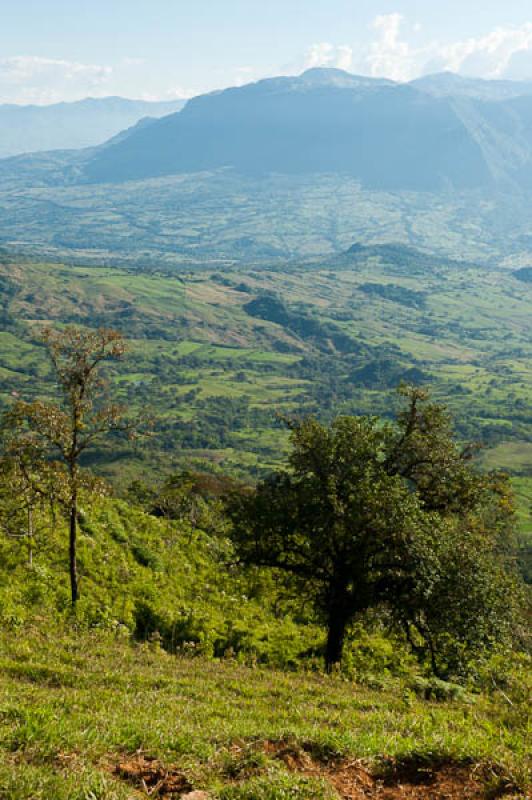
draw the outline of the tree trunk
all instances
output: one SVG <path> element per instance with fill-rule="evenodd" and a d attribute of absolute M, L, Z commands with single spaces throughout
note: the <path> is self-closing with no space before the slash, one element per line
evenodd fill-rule
<path fill-rule="evenodd" d="M 346 628 L 349 618 L 346 612 L 346 598 L 343 591 L 337 591 L 340 595 L 331 605 L 329 611 L 327 629 L 327 638 L 325 656 L 325 661 L 326 671 L 330 673 L 341 661 L 345 636 Z"/>
<path fill-rule="evenodd" d="M 72 606 L 75 607 L 79 596 L 78 587 L 77 556 L 76 548 L 77 544 L 77 487 L 74 487 L 71 497 L 70 509 L 69 542 L 69 560 L 70 572 L 71 598 Z"/>
<path fill-rule="evenodd" d="M 30 569 L 34 568 L 33 567 L 33 514 L 31 506 L 28 506 L 28 564 Z"/>

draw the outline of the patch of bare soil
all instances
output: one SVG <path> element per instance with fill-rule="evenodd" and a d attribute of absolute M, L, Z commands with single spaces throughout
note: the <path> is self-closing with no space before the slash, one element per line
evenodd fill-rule
<path fill-rule="evenodd" d="M 172 767 L 165 766 L 158 760 L 139 753 L 118 763 L 113 770 L 116 776 L 128 782 L 148 796 L 159 798 L 178 798 L 191 791 L 192 787 L 183 773 Z"/>
<path fill-rule="evenodd" d="M 270 758 L 280 760 L 290 771 L 327 780 L 342 800 L 485 800 L 506 796 L 507 800 L 524 796 L 510 790 L 488 793 L 483 776 L 471 765 L 446 761 L 430 763 L 424 760 L 388 761 L 379 775 L 373 774 L 361 760 L 334 759 L 330 754 L 321 752 L 311 745 L 303 745 L 288 741 L 256 741 L 243 745 L 233 745 L 232 752 L 235 757 L 248 755 L 253 752 L 261 752 Z M 208 800 L 208 793 L 195 791 L 183 773 L 173 766 L 165 766 L 157 759 L 138 753 L 113 765 L 112 771 L 117 777 L 128 782 L 146 796 L 167 800 L 171 798 L 180 798 L 188 800 Z"/>
<path fill-rule="evenodd" d="M 344 800 L 358 800 L 362 798 L 378 798 L 382 800 L 454 800 L 460 798 L 464 800 L 485 800 L 486 796 L 484 787 L 472 774 L 469 767 L 451 764 L 427 767 L 417 770 L 399 770 L 384 778 L 375 778 L 358 766 L 353 767 L 348 764 L 341 766 L 328 774 L 332 784 Z"/>
<path fill-rule="evenodd" d="M 360 760 L 329 760 L 313 757 L 312 748 L 302 748 L 286 743 L 265 742 L 264 750 L 267 754 L 282 761 L 289 770 L 327 779 L 343 800 L 367 800 L 373 798 L 380 800 L 485 800 L 488 796 L 485 783 L 470 765 L 448 762 L 428 763 L 424 761 L 390 762 L 382 776 L 373 775 Z M 506 792 L 500 792 L 497 796 L 502 796 Z"/>

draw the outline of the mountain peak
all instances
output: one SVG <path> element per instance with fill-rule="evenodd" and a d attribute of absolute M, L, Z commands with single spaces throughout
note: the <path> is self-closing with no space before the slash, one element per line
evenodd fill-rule
<path fill-rule="evenodd" d="M 326 86 L 334 86 L 342 88 L 358 88 L 367 86 L 390 85 L 394 85 L 393 81 L 387 79 L 356 75 L 341 69 L 330 67 L 314 67 L 306 70 L 299 76 L 299 80 L 309 85 Z"/>
<path fill-rule="evenodd" d="M 335 77 L 339 77 L 350 78 L 354 77 L 352 74 L 342 69 L 330 67 L 312 67 L 305 70 L 300 77 L 307 79 L 332 79 Z"/>

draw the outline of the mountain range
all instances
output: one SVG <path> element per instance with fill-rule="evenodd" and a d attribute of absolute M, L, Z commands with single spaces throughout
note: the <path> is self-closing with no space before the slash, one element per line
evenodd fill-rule
<path fill-rule="evenodd" d="M 141 118 L 100 145 L 83 149 L 34 153 L 0 160 L 0 244 L 28 253 L 73 254 L 85 258 L 141 259 L 152 264 L 163 258 L 166 263 L 292 258 L 342 251 L 353 239 L 365 243 L 398 242 L 456 257 L 506 260 L 520 267 L 532 261 L 532 82 L 476 80 L 446 73 L 425 77 L 407 84 L 353 75 L 342 70 L 317 68 L 294 77 L 277 77 L 192 98 L 180 111 L 157 118 Z"/>
<path fill-rule="evenodd" d="M 478 147 L 446 99 L 435 98 L 410 87 L 328 73 L 323 70 L 312 70 L 297 78 L 277 78 L 194 98 L 179 115 L 171 115 L 131 133 L 127 137 L 95 154 L 86 165 L 86 176 L 92 182 L 120 181 L 230 167 L 247 174 L 282 173 L 286 174 L 343 173 L 357 176 L 365 186 L 375 188 L 412 189 L 436 189 L 445 179 L 454 185 L 467 186 L 488 181 L 489 174 Z"/>
<path fill-rule="evenodd" d="M 296 77 L 273 78 L 192 98 L 188 103 L 150 103 L 113 98 L 42 107 L 0 106 L 0 151 L 70 149 L 105 144 L 80 156 L 80 181 L 95 183 L 118 182 L 231 167 L 247 175 L 334 173 L 355 176 L 365 188 L 416 191 L 497 187 L 532 188 L 532 82 L 490 81 L 466 78 L 448 72 L 421 78 L 407 84 L 352 75 L 339 69 L 314 68 Z"/>
<path fill-rule="evenodd" d="M 492 187 L 532 188 L 532 85 L 497 82 L 473 81 L 446 74 L 408 84 L 358 77 L 338 70 L 312 69 L 297 77 L 274 78 L 193 98 L 182 111 L 139 126 L 90 156 L 83 171 L 88 182 L 117 182 L 230 167 L 245 174 L 260 175 L 272 173 L 293 174 L 336 173 L 354 176 L 368 189 L 435 191 Z"/>
<path fill-rule="evenodd" d="M 32 105 L 0 104 L 0 158 L 38 151 L 82 148 L 99 145 L 123 130 L 133 125 L 146 116 L 156 118 L 178 111 L 186 101 L 153 102 L 115 97 L 107 97 L 100 99 L 88 98 L 75 102 L 67 102 L 40 106 Z"/>

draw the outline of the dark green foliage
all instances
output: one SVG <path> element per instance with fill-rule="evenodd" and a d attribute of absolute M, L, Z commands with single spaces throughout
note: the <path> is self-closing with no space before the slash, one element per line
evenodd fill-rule
<path fill-rule="evenodd" d="M 330 322 L 325 324 L 308 314 L 289 309 L 279 297 L 272 293 L 261 293 L 257 298 L 245 304 L 242 309 L 249 315 L 272 322 L 282 326 L 302 339 L 313 341 L 320 350 L 337 350 L 342 353 L 360 351 L 361 347 L 338 326 Z"/>
<path fill-rule="evenodd" d="M 432 670 L 439 675 L 457 674 L 497 642 L 509 642 L 519 603 L 518 582 L 510 566 L 512 507 L 504 479 L 481 475 L 471 463 L 470 451 L 459 448 L 452 435 L 449 418 L 439 405 L 426 402 L 421 390 L 411 390 L 407 409 L 399 414 L 396 425 L 383 424 L 376 418 L 337 418 L 329 429 L 312 419 L 290 423 L 292 448 L 286 471 L 278 471 L 252 491 L 235 495 L 227 502 L 237 551 L 244 562 L 273 567 L 290 575 L 302 593 L 308 596 L 327 628 L 326 663 L 329 669 L 341 659 L 346 628 L 357 614 L 384 605 L 405 632 L 414 651 L 430 659 Z"/>
<path fill-rule="evenodd" d="M 429 381 L 431 377 L 418 367 L 413 367 L 406 369 L 393 358 L 381 357 L 368 362 L 367 364 L 352 371 L 350 378 L 354 385 L 360 386 L 371 389 L 391 389 L 398 385 L 402 380 L 413 384 L 420 385 Z"/>
<path fill-rule="evenodd" d="M 369 283 L 364 283 L 359 286 L 359 290 L 370 296 L 374 295 L 408 307 L 421 308 L 425 307 L 425 293 L 403 287 L 393 284 Z"/>

